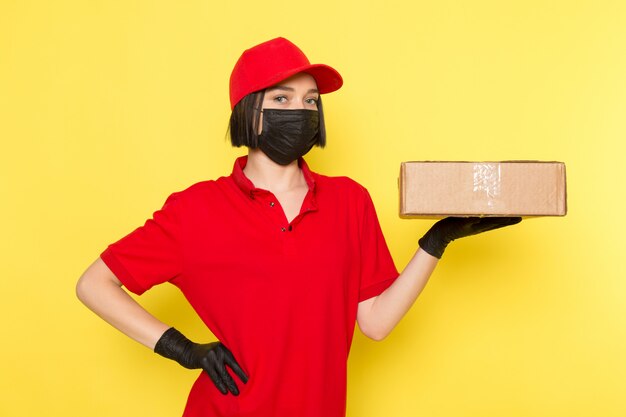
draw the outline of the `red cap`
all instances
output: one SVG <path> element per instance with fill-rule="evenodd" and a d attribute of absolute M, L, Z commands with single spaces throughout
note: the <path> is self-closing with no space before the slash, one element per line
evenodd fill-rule
<path fill-rule="evenodd" d="M 314 77 L 320 94 L 329 93 L 337 90 L 342 86 L 343 82 L 341 75 L 332 67 L 322 64 L 311 64 L 302 51 L 295 45 L 286 39 L 279 37 L 255 46 L 243 52 L 235 65 L 230 78 L 230 93 L 231 111 L 243 97 L 249 94 L 266 88 L 276 84 L 285 79 L 300 72 L 305 72 Z"/>

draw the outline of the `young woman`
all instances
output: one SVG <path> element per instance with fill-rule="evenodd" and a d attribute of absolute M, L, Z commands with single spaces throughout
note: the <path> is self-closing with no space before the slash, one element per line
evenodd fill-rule
<path fill-rule="evenodd" d="M 450 240 L 519 222 L 520 218 L 447 218 L 436 223 L 420 241 L 418 250 L 401 274 L 397 272 L 384 239 L 368 190 L 346 177 L 329 177 L 312 172 L 302 158 L 314 145 L 324 146 L 326 140 L 321 95 L 340 89 L 343 80 L 337 71 L 323 64 L 312 65 L 299 48 L 284 38 L 273 39 L 245 51 L 236 64 L 230 79 L 231 118 L 230 131 L 233 146 L 248 146 L 248 155 L 236 160 L 231 175 L 212 181 L 204 181 L 169 196 L 165 204 L 144 225 L 108 247 L 81 277 L 76 288 L 79 299 L 106 321 L 135 340 L 190 369 L 203 369 L 189 396 L 184 416 L 252 416 L 345 417 L 347 363 L 355 322 L 366 336 L 379 341 L 389 334 L 420 294 Z M 169 324 L 164 324 L 138 305 L 121 286 L 136 294 L 167 281 L 177 286 L 219 341 L 205 344 L 193 343 Z"/>

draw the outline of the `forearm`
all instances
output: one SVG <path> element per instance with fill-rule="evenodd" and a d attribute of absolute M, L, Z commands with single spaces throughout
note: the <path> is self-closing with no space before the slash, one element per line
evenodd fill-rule
<path fill-rule="evenodd" d="M 121 287 L 121 283 L 115 277 L 102 260 L 98 258 L 84 273 L 77 284 L 76 291 L 78 298 L 91 310 L 114 327 L 133 339 L 153 350 L 158 339 L 170 326 L 163 323 L 149 313 L 142 307 Z"/>
<path fill-rule="evenodd" d="M 359 308 L 359 324 L 365 334 L 376 340 L 381 340 L 389 334 L 411 307 L 426 285 L 438 262 L 437 258 L 430 255 L 419 248 L 413 257 L 399 276 L 390 287 L 373 299 L 364 301 L 364 308 Z"/>

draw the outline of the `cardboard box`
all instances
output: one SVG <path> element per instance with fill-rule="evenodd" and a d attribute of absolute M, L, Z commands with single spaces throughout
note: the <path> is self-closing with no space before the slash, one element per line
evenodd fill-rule
<path fill-rule="evenodd" d="M 564 216 L 567 210 L 565 164 L 560 162 L 523 161 L 478 162 L 442 161 L 402 162 L 399 181 L 400 191 L 400 217 L 439 218 L 449 216 Z"/>

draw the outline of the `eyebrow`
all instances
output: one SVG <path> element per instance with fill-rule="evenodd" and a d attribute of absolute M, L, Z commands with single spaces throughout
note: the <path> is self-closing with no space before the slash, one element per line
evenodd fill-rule
<path fill-rule="evenodd" d="M 279 86 L 274 86 L 267 89 L 267 92 L 269 92 L 273 90 L 280 90 L 293 92 L 295 89 L 291 87 L 278 85 Z M 309 93 L 318 93 L 319 95 L 319 90 L 317 89 L 310 89 L 307 91 L 307 95 Z"/>

